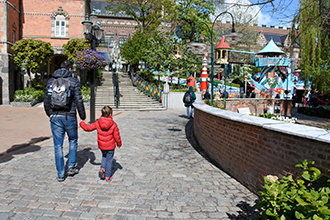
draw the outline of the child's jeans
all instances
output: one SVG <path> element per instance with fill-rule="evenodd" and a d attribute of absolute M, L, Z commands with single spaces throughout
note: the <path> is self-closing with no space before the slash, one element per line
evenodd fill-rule
<path fill-rule="evenodd" d="M 102 154 L 101 168 L 105 169 L 105 177 L 109 177 L 112 176 L 111 169 L 112 169 L 112 165 L 114 154 L 114 150 L 101 150 Z"/>

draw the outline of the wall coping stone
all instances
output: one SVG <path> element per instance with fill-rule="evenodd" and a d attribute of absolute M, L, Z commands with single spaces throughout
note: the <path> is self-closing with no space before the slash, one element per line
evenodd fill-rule
<path fill-rule="evenodd" d="M 296 136 L 323 142 L 330 143 L 330 130 L 323 129 L 309 126 L 291 123 L 280 121 L 242 114 L 225 110 L 219 109 L 206 104 L 202 101 L 198 101 L 193 104 L 196 109 L 203 111 L 210 114 L 230 120 L 240 122 L 257 126 L 270 130 Z"/>

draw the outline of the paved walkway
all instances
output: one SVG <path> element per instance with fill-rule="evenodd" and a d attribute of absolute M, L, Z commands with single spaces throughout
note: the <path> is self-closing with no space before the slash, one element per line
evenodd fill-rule
<path fill-rule="evenodd" d="M 199 149 L 192 135 L 193 120 L 188 121 L 185 115 L 185 111 L 176 111 L 168 110 L 159 112 L 132 112 L 116 115 L 115 120 L 119 127 L 123 142 L 123 148 L 116 150 L 115 156 L 113 181 L 109 183 L 99 180 L 98 175 L 101 156 L 96 143 L 96 132 L 88 133 L 83 131 L 79 132 L 78 162 L 79 174 L 73 177 L 69 177 L 62 183 L 57 182 L 52 143 L 40 144 L 35 144 L 36 148 L 31 152 L 9 160 L 0 164 L 0 219 L 126 219 L 130 220 L 161 219 L 254 219 L 251 209 L 257 197 L 234 179 L 213 165 L 199 153 Z M 64 153 L 67 153 L 67 142 L 65 142 Z"/>

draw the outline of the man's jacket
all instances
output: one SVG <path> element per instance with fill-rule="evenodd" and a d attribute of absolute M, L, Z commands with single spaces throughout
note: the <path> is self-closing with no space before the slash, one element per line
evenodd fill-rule
<path fill-rule="evenodd" d="M 65 69 L 58 69 L 53 73 L 52 78 L 49 79 L 46 87 L 44 99 L 44 108 L 47 115 L 49 117 L 52 115 L 60 115 L 67 116 L 76 117 L 76 108 L 77 108 L 79 115 L 82 120 L 85 120 L 86 118 L 85 110 L 84 105 L 82 98 L 80 86 L 78 79 L 72 77 L 72 73 L 69 70 Z M 73 92 L 73 96 L 72 101 L 70 105 L 70 110 L 64 111 L 66 110 L 53 110 L 51 107 L 51 97 L 48 93 L 49 86 L 53 84 L 53 83 L 56 78 L 69 78 L 71 90 Z"/>

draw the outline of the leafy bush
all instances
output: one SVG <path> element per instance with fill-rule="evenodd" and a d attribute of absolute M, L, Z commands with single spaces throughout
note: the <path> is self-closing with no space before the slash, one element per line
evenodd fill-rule
<path fill-rule="evenodd" d="M 264 177 L 265 184 L 263 188 L 260 192 L 261 195 L 260 202 L 253 207 L 258 208 L 262 208 L 261 217 L 263 219 L 286 220 L 300 219 L 315 220 L 330 220 L 330 179 L 322 176 L 320 170 L 313 166 L 316 162 L 312 161 L 308 162 L 305 159 L 302 163 L 295 166 L 303 169 L 301 176 L 294 180 L 292 175 L 284 176 L 282 180 L 279 180 L 277 176 L 267 175 L 269 176 Z"/>
<path fill-rule="evenodd" d="M 275 114 L 270 113 L 263 113 L 258 116 L 261 117 L 270 119 L 275 116 L 273 115 Z"/>
<path fill-rule="evenodd" d="M 14 102 L 25 102 L 40 101 L 43 99 L 44 95 L 44 91 L 39 89 L 25 87 L 24 90 L 17 90 L 15 91 Z"/>
<path fill-rule="evenodd" d="M 81 89 L 82 97 L 83 101 L 86 102 L 90 101 L 90 86 L 88 85 L 81 85 Z"/>

